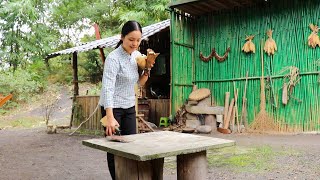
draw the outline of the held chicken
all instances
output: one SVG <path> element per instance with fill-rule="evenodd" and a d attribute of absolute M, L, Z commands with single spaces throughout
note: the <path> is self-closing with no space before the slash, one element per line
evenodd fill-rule
<path fill-rule="evenodd" d="M 153 64 L 154 64 L 157 57 L 160 53 L 156 53 L 151 49 L 147 49 L 147 56 L 145 55 L 143 55 L 136 57 L 136 61 L 138 65 L 139 69 L 143 70 L 144 69 L 148 69 L 152 68 Z"/>

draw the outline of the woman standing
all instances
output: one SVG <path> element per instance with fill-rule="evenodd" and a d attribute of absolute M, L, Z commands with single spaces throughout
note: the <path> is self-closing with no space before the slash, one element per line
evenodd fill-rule
<path fill-rule="evenodd" d="M 118 127 L 121 131 L 121 135 L 125 135 L 136 134 L 136 123 L 135 100 L 135 94 L 134 87 L 137 82 L 142 87 L 148 79 L 150 71 L 146 71 L 140 76 L 138 72 L 138 67 L 135 58 L 142 54 L 137 50 L 141 42 L 142 34 L 142 29 L 139 23 L 135 21 L 128 21 L 123 25 L 121 33 L 121 39 L 116 48 L 107 56 L 104 67 L 102 83 L 102 87 L 99 104 L 100 104 L 102 117 L 107 116 L 107 121 L 105 131 L 106 136 L 112 136 L 115 132 L 115 128 Z M 113 180 L 115 179 L 115 174 L 114 155 L 110 153 L 107 153 L 108 167 Z"/>

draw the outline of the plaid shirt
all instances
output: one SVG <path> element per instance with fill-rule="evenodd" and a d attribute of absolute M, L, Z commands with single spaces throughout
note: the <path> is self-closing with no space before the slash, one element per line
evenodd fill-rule
<path fill-rule="evenodd" d="M 138 51 L 134 51 L 130 56 L 123 48 L 121 44 L 119 47 L 110 53 L 106 59 L 104 66 L 104 70 L 103 74 L 101 94 L 100 97 L 99 104 L 105 108 L 121 108 L 126 109 L 135 106 L 135 95 L 134 86 L 139 80 L 138 68 L 135 57 L 142 54 Z"/>

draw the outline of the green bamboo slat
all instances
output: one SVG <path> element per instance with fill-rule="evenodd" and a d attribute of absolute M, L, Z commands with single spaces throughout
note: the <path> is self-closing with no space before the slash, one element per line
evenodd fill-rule
<path fill-rule="evenodd" d="M 320 52 L 307 46 L 307 38 L 310 34 L 309 23 L 317 23 L 320 12 L 320 6 L 318 1 L 314 0 L 301 1 L 295 0 L 291 1 L 287 0 L 270 0 L 262 12 L 260 7 L 252 7 L 249 12 L 245 9 L 235 9 L 230 12 L 225 11 L 219 14 L 211 14 L 203 16 L 195 21 L 194 42 L 194 50 L 193 54 L 188 50 L 184 49 L 174 52 L 176 58 L 179 58 L 179 54 L 189 52 L 184 56 L 190 56 L 194 58 L 194 64 L 191 64 L 194 74 L 190 78 L 197 82 L 198 87 L 209 87 L 212 91 L 212 96 L 217 105 L 223 105 L 224 101 L 224 93 L 227 91 L 231 92 L 233 97 L 233 81 L 217 82 L 218 81 L 211 82 L 206 80 L 230 79 L 244 77 L 248 69 L 250 77 L 261 75 L 260 53 L 260 39 L 266 40 L 266 31 L 270 28 L 274 30 L 273 37 L 277 43 L 278 49 L 274 57 L 269 57 L 264 54 L 265 66 L 269 67 L 272 75 L 278 75 L 282 68 L 288 66 L 295 66 L 299 68 L 301 72 L 313 72 L 318 69 L 314 63 L 316 59 L 320 57 Z M 319 92 L 319 86 L 305 87 L 317 81 L 317 75 L 313 74 L 304 74 L 299 83 L 294 89 L 293 96 L 303 100 L 300 104 L 293 99 L 290 99 L 288 105 L 284 106 L 281 102 L 283 80 L 280 78 L 273 80 L 274 95 L 279 108 L 274 108 L 270 100 L 272 96 L 267 90 L 267 111 L 273 114 L 276 122 L 283 130 L 287 127 L 304 130 L 314 130 L 319 129 L 319 114 L 319 104 L 318 100 Z M 247 91 L 251 93 L 248 99 L 248 114 L 249 122 L 252 122 L 257 112 L 259 112 L 260 96 L 260 80 L 249 80 Z M 202 62 L 199 58 L 200 50 L 205 56 L 211 52 L 211 48 L 215 47 L 218 53 L 222 54 L 225 50 L 227 46 L 231 46 L 231 52 L 228 58 L 225 62 L 218 62 L 213 59 L 209 62 Z M 244 42 L 245 35 L 257 34 L 253 41 L 256 46 L 256 54 L 246 54 L 240 51 L 245 41 Z M 236 84 L 239 89 L 239 106 L 241 103 L 245 79 L 236 81 Z M 182 89 L 179 93 L 186 97 L 190 90 L 180 87 Z M 183 63 L 176 64 L 180 66 L 191 66 Z M 184 70 L 176 67 L 181 73 Z M 265 77 L 269 72 L 265 70 Z M 191 23 L 185 20 L 184 24 Z M 189 36 L 183 36 L 185 40 Z M 177 104 L 183 100 L 176 101 Z M 190 77 L 188 73 L 185 77 Z"/>

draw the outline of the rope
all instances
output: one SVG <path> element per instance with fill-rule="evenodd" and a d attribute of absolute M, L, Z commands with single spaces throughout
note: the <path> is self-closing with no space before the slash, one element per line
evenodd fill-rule
<path fill-rule="evenodd" d="M 91 119 L 91 117 L 95 114 L 97 110 L 100 105 L 98 104 L 93 113 L 92 114 L 91 113 L 89 117 L 78 126 L 76 130 L 69 134 L 70 136 L 74 134 L 80 127 L 90 119 Z"/>

